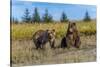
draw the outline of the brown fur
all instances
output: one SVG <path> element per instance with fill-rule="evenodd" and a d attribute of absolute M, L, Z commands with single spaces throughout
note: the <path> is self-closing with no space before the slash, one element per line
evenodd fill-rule
<path fill-rule="evenodd" d="M 66 38 L 67 39 L 61 42 L 61 44 L 63 46 L 63 45 L 66 45 L 67 47 L 70 48 L 70 46 L 74 46 L 74 47 L 79 48 L 80 47 L 81 41 L 80 41 L 80 36 L 76 26 L 76 23 L 75 22 L 69 22 L 68 29 L 66 35 L 64 38 Z M 66 42 L 64 42 L 64 41 L 66 41 Z M 63 44 L 62 42 L 64 42 Z M 64 43 L 66 43 L 64 44 Z"/>
<path fill-rule="evenodd" d="M 80 38 L 79 31 L 78 33 L 77 27 L 75 22 L 69 22 L 68 29 L 66 36 L 66 38 L 67 36 L 70 41 L 70 45 L 74 46 L 78 48 L 80 47 L 80 42 L 81 44 Z"/>
<path fill-rule="evenodd" d="M 35 33 L 32 38 L 34 42 L 37 49 L 39 48 L 43 48 L 43 47 L 48 41 L 50 44 L 51 48 L 54 48 L 55 40 L 55 30 L 54 29 L 52 30 L 39 30 L 36 32 Z"/>

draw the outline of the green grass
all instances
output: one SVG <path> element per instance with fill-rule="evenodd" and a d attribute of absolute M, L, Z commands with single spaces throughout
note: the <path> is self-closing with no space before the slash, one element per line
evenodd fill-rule
<path fill-rule="evenodd" d="M 11 31 L 12 35 L 12 39 L 31 39 L 32 35 L 38 30 L 43 29 L 43 30 L 48 29 L 55 29 L 56 31 L 56 37 L 58 38 L 64 36 L 67 30 L 68 24 L 69 23 L 40 23 L 42 24 L 37 23 L 33 24 L 35 23 L 31 24 L 27 24 L 23 23 L 25 24 L 12 24 L 11 30 L 13 31 Z M 83 35 L 84 34 L 85 35 L 89 35 L 96 34 L 96 22 L 95 21 L 89 22 L 79 22 L 78 20 L 77 25 L 78 31 Z"/>

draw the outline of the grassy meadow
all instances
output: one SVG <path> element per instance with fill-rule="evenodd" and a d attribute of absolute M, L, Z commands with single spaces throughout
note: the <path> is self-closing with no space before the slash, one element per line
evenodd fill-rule
<path fill-rule="evenodd" d="M 12 24 L 11 28 L 12 32 L 11 30 L 12 35 L 12 39 L 30 39 L 34 33 L 38 30 L 43 29 L 41 30 L 50 29 L 55 29 L 56 31 L 56 37 L 58 38 L 64 36 L 67 30 L 68 24 L 69 23 L 44 23 L 38 24 L 40 23 L 31 24 L 27 24 L 23 23 L 25 24 Z M 77 22 L 77 27 L 81 35 L 82 34 L 83 35 L 84 34 L 85 35 L 89 35 L 96 34 L 96 25 L 95 21 L 91 21 L 93 22 Z"/>
<path fill-rule="evenodd" d="M 36 65 L 40 64 L 38 65 L 45 64 L 53 64 L 66 63 L 70 63 L 85 62 L 89 62 L 96 61 L 96 23 L 95 21 L 87 22 L 78 21 L 76 24 L 77 26 L 77 28 L 80 33 L 81 40 L 82 44 L 81 42 L 81 47 L 79 49 L 72 47 L 69 49 L 66 48 L 66 49 L 59 48 L 60 43 L 61 39 L 65 34 L 67 30 L 68 23 L 44 23 L 38 24 L 40 23 L 28 24 L 25 23 L 21 24 L 11 24 L 11 46 L 12 48 L 11 63 L 13 66 L 28 65 Z M 56 48 L 55 49 L 51 49 L 49 44 L 45 45 L 45 49 L 41 50 L 42 49 L 37 50 L 36 51 L 35 46 L 32 40 L 30 39 L 32 39 L 32 35 L 38 30 L 40 30 L 41 29 L 55 29 L 56 33 L 56 45 L 55 43 Z"/>

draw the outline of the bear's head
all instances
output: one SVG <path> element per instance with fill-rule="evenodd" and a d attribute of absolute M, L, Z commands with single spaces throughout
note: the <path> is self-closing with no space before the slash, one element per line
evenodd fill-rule
<path fill-rule="evenodd" d="M 48 36 L 49 40 L 53 39 L 53 37 L 54 39 L 56 34 L 55 29 L 51 29 L 53 30 L 47 30 L 48 34 Z"/>

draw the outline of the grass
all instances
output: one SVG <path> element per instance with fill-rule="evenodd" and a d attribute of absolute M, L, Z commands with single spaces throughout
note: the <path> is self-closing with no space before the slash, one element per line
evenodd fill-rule
<path fill-rule="evenodd" d="M 40 23 L 31 24 L 27 24 L 23 23 L 25 24 L 12 24 L 11 30 L 13 31 L 11 31 L 12 35 L 12 39 L 31 39 L 32 36 L 37 30 L 44 29 L 42 30 L 47 29 L 55 29 L 56 31 L 56 37 L 59 38 L 65 35 L 65 34 L 67 30 L 68 23 L 44 23 L 38 24 Z M 77 22 L 77 27 L 79 31 L 82 35 L 84 34 L 85 35 L 89 35 L 96 34 L 96 22 L 94 21 L 90 22 Z"/>
<path fill-rule="evenodd" d="M 16 66 L 17 65 L 25 65 L 23 66 L 27 65 L 50 64 L 67 63 L 72 63 L 76 62 L 74 63 L 81 62 L 87 62 L 96 61 L 96 23 L 95 21 L 87 22 L 79 22 L 79 21 L 75 24 L 77 24 L 78 31 L 80 32 L 81 42 L 82 42 L 81 44 L 81 48 L 79 49 L 71 47 L 70 49 L 64 48 L 66 49 L 59 48 L 60 43 L 61 41 L 61 37 L 64 36 L 67 30 L 68 23 L 45 23 L 41 24 L 37 23 L 31 24 L 12 24 L 11 27 L 11 33 L 12 39 L 11 43 L 12 48 L 11 63 L 12 64 Z M 33 34 L 38 30 L 40 30 L 41 29 L 55 29 L 56 31 L 56 45 L 55 43 L 56 48 L 55 49 L 51 49 L 49 44 L 47 42 L 47 46 L 46 44 L 45 49 L 41 50 L 42 49 L 37 50 L 36 51 L 35 46 L 32 40 L 29 39 L 31 39 Z"/>
<path fill-rule="evenodd" d="M 91 36 L 84 36 L 86 37 L 82 36 L 81 39 L 82 41 L 81 48 L 79 49 L 72 47 L 69 49 L 65 48 L 67 49 L 63 49 L 58 47 L 60 44 L 60 39 L 56 40 L 56 47 L 55 49 L 51 49 L 49 44 L 47 42 L 47 45 L 45 45 L 45 49 L 41 50 L 42 49 L 36 50 L 34 44 L 31 40 L 13 40 L 12 43 L 12 52 L 11 63 L 14 65 L 31 65 L 50 64 L 66 63 L 72 63 L 83 62 L 87 62 L 96 61 L 96 39 L 94 35 Z"/>

